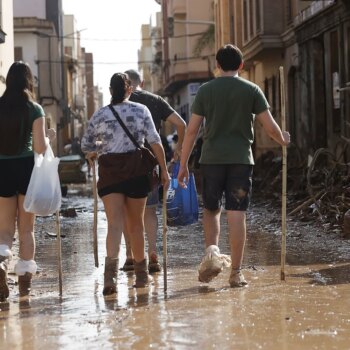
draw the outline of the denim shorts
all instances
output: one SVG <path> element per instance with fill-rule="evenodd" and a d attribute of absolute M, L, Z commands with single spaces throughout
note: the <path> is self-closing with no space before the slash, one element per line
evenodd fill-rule
<path fill-rule="evenodd" d="M 14 159 L 0 159 L 0 197 L 11 197 L 20 194 L 24 195 L 26 194 L 34 164 L 34 156 L 29 156 L 31 157 L 26 157 Z"/>
<path fill-rule="evenodd" d="M 212 165 L 202 164 L 200 165 L 202 180 L 202 194 L 204 207 L 209 210 L 217 210 L 222 206 L 223 194 L 225 199 L 225 210 L 242 211 L 246 211 L 249 205 L 252 191 L 252 181 L 253 165 L 237 164 Z"/>

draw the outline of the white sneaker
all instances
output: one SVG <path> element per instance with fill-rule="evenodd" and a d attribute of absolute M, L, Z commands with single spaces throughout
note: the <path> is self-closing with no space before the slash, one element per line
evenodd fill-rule
<path fill-rule="evenodd" d="M 229 266 L 231 262 L 229 256 L 220 253 L 219 247 L 215 245 L 212 245 L 206 248 L 206 254 L 203 258 L 199 266 L 198 273 L 199 273 L 198 277 L 199 281 L 204 283 L 208 283 L 214 278 L 222 271 L 224 266 Z"/>

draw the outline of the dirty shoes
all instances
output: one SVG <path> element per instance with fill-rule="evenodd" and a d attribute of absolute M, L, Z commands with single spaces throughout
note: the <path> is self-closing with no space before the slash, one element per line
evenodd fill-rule
<path fill-rule="evenodd" d="M 132 271 L 134 270 L 134 263 L 132 258 L 127 258 L 122 268 L 120 269 L 123 271 L 127 271 L 125 272 Z"/>
<path fill-rule="evenodd" d="M 229 257 L 220 253 L 219 247 L 215 245 L 212 245 L 206 248 L 206 254 L 203 258 L 199 266 L 199 273 L 198 277 L 199 281 L 204 283 L 208 283 L 214 278 L 222 271 L 224 266 L 229 263 Z"/>
<path fill-rule="evenodd" d="M 116 293 L 116 283 L 117 275 L 118 271 L 119 259 L 115 258 L 105 257 L 105 261 L 104 282 L 103 296 L 110 295 Z"/>
<path fill-rule="evenodd" d="M 236 269 L 232 269 L 229 280 L 230 286 L 232 288 L 243 287 L 247 285 L 248 284 L 243 275 L 240 268 Z"/>
<path fill-rule="evenodd" d="M 134 259 L 134 263 L 136 279 L 134 287 L 137 288 L 142 288 L 146 287 L 153 282 L 153 277 L 149 275 L 149 273 L 146 259 L 145 259 L 140 262 L 136 262 Z"/>
<path fill-rule="evenodd" d="M 32 276 L 32 274 L 28 272 L 27 272 L 23 275 L 18 276 L 18 280 L 19 294 L 20 297 L 28 296 L 31 290 Z"/>
<path fill-rule="evenodd" d="M 9 257 L 1 256 L 0 254 L 0 302 L 4 301 L 8 298 L 9 294 L 9 288 L 7 282 L 7 258 Z"/>
<path fill-rule="evenodd" d="M 149 261 L 149 273 L 161 272 L 161 265 L 159 264 L 157 254 L 154 252 L 150 254 Z"/>

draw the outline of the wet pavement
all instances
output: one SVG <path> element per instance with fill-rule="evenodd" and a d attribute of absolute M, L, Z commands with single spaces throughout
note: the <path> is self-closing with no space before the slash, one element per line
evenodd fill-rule
<path fill-rule="evenodd" d="M 350 241 L 340 239 L 339 233 L 327 233 L 312 223 L 301 223 L 289 218 L 288 223 L 286 281 L 280 281 L 280 244 L 279 213 L 271 207 L 271 203 L 254 204 L 248 216 L 248 235 L 243 272 L 250 285 L 245 288 L 233 289 L 228 286 L 229 269 L 225 269 L 211 284 L 199 284 L 196 269 L 203 253 L 203 238 L 201 224 L 197 224 L 182 228 L 168 228 L 168 292 L 163 292 L 163 273 L 155 274 L 155 283 L 149 288 L 135 290 L 133 286 L 133 273 L 119 272 L 117 295 L 105 298 L 102 294 L 105 247 L 106 222 L 101 201 L 99 205 L 98 226 L 100 268 L 94 268 L 92 236 L 93 202 L 89 186 L 82 192 L 80 186 L 70 186 L 62 208 L 76 208 L 77 217 L 61 217 L 61 227 L 63 259 L 63 297 L 58 296 L 57 241 L 55 237 L 55 217 L 38 218 L 36 228 L 37 250 L 37 260 L 40 270 L 34 281 L 30 299 L 19 299 L 15 275 L 9 275 L 12 281 L 9 302 L 0 304 L 0 349 L 54 350 L 59 349 L 277 349 L 350 349 Z M 223 219 L 223 232 L 220 243 L 221 253 L 229 253 L 228 239 Z M 162 225 L 160 225 L 158 250 L 162 252 Z M 125 259 L 125 250 L 122 246 L 120 260 L 121 266 Z"/>

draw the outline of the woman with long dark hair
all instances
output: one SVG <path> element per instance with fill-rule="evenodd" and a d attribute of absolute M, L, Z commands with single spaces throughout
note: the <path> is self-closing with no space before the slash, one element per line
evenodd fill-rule
<path fill-rule="evenodd" d="M 117 73 L 112 76 L 110 83 L 111 105 L 100 109 L 93 115 L 81 143 L 82 149 L 91 158 L 96 157 L 97 146 L 95 141 L 102 143 L 98 146 L 99 160 L 99 174 L 98 193 L 103 202 L 108 223 L 106 243 L 107 255 L 105 259 L 104 285 L 103 294 L 108 295 L 116 292 L 116 285 L 115 281 L 117 277 L 120 243 L 124 224 L 128 229 L 133 253 L 136 279 L 135 287 L 146 287 L 153 279 L 149 276 L 148 265 L 145 256 L 144 231 L 144 224 L 143 219 L 147 195 L 152 190 L 147 175 L 135 176 L 131 175 L 127 180 L 119 181 L 115 177 L 115 184 L 113 181 L 105 185 L 105 179 L 101 169 L 102 164 L 101 159 L 107 160 L 115 154 L 127 154 L 136 151 L 136 146 L 124 130 L 114 114 L 116 112 L 131 134 L 140 146 L 144 145 L 146 139 L 159 163 L 161 171 L 161 181 L 164 186 L 168 187 L 170 178 L 166 166 L 165 156 L 160 137 L 155 128 L 150 112 L 146 106 L 128 101 L 132 88 L 131 83 L 126 74 L 122 73 Z M 118 170 L 111 167 L 110 173 L 115 172 L 118 176 Z M 115 109 L 113 113 L 110 108 Z"/>
<path fill-rule="evenodd" d="M 50 140 L 55 137 L 55 130 L 49 129 L 46 138 L 44 112 L 41 106 L 34 101 L 34 87 L 32 73 L 29 66 L 22 62 L 15 62 L 11 66 L 7 75 L 5 92 L 0 98 L 0 301 L 6 300 L 9 295 L 9 290 L 7 282 L 7 268 L 8 262 L 12 257 L 11 248 L 17 225 L 19 244 L 19 259 L 15 267 L 15 271 L 18 276 L 18 282 L 20 296 L 25 296 L 29 294 L 31 286 L 32 275 L 36 273 L 37 267 L 34 257 L 35 253 L 34 223 L 35 214 L 25 212 L 23 205 L 24 200 L 34 164 L 34 151 L 40 154 L 45 152 Z"/>

